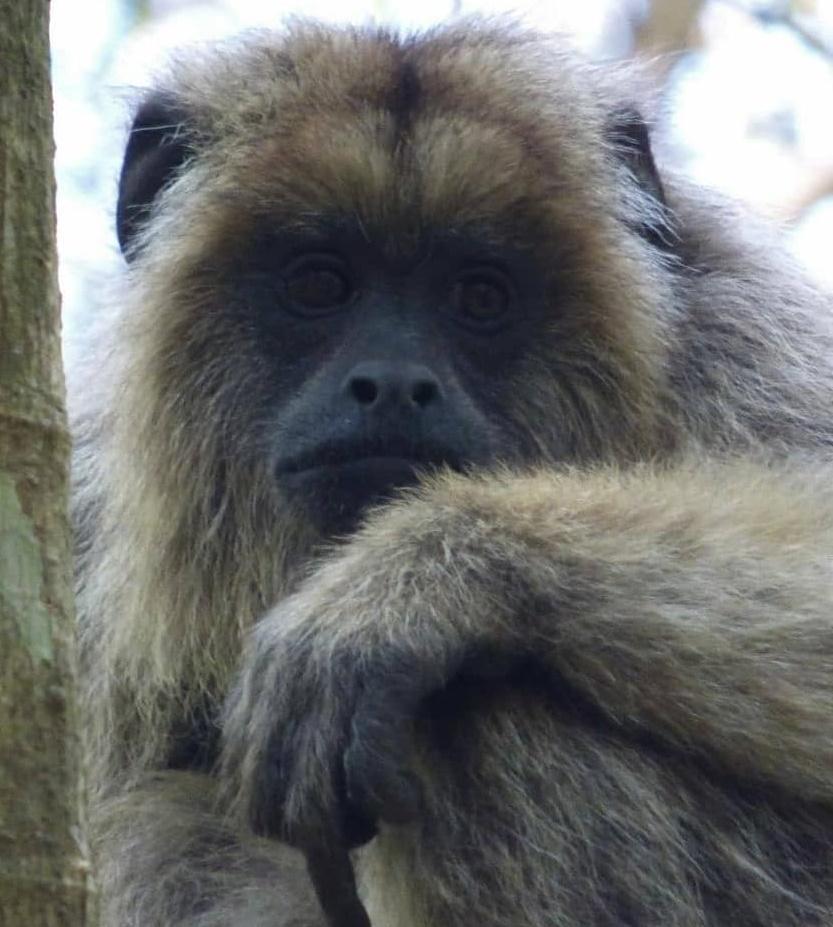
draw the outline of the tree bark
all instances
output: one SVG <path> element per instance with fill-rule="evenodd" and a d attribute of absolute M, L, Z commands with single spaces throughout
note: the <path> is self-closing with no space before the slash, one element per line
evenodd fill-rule
<path fill-rule="evenodd" d="M 73 679 L 75 665 L 67 491 L 68 446 L 60 347 L 59 303 L 56 273 L 52 117 L 48 38 L 48 0 L 0 0 L 0 925 L 14 927 L 78 927 L 88 922 L 88 863 L 83 838 L 79 740 Z"/>

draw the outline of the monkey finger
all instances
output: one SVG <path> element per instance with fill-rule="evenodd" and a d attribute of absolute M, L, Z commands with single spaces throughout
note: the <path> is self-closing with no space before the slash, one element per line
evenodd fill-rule
<path fill-rule="evenodd" d="M 317 897 L 330 927 L 370 927 L 370 921 L 358 895 L 353 868 L 347 850 L 343 845 L 335 845 L 307 847 L 304 851 L 309 875 Z"/>
<path fill-rule="evenodd" d="M 413 750 L 413 718 L 416 707 L 426 693 L 420 691 L 400 692 L 391 696 L 374 689 L 366 689 L 359 700 L 352 724 L 352 736 L 344 757 L 344 770 L 347 799 L 354 811 L 373 821 L 403 824 L 418 819 L 423 807 L 422 784 L 409 766 Z"/>
<path fill-rule="evenodd" d="M 469 647 L 459 667 L 458 674 L 463 678 L 485 680 L 495 680 L 504 679 L 511 676 L 535 661 L 532 651 L 518 646 L 513 642 L 513 647 L 491 641 L 483 641 Z"/>

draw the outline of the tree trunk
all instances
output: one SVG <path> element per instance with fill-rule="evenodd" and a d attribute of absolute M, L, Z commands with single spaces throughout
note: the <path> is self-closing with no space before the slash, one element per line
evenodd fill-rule
<path fill-rule="evenodd" d="M 65 416 L 56 271 L 52 121 L 48 39 L 48 0 L 0 0 L 0 926 L 14 927 L 78 927 L 88 922 L 88 868 L 81 827 L 80 750 L 73 678 L 75 666 L 67 493 L 68 435 Z"/>

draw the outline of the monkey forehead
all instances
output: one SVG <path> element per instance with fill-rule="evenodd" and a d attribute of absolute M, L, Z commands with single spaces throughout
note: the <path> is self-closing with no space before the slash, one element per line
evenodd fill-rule
<path fill-rule="evenodd" d="M 576 77 L 583 70 L 568 52 L 532 32 L 470 24 L 403 41 L 386 31 L 339 29 L 310 25 L 296 26 L 280 37 L 266 34 L 185 64 L 177 79 L 177 92 L 197 120 L 199 132 L 211 140 L 204 148 L 213 191 L 244 210 L 248 199 L 255 210 L 300 216 L 334 211 L 357 216 L 369 231 L 376 224 L 389 232 L 397 222 L 448 225 L 495 221 L 523 223 L 528 237 L 531 219 L 549 220 L 555 210 L 561 224 L 597 205 L 603 206 L 600 191 L 611 186 L 603 180 L 602 113 L 589 84 Z"/>
<path fill-rule="evenodd" d="M 354 115 L 320 113 L 298 125 L 290 138 L 268 139 L 253 148 L 237 170 L 228 174 L 228 183 L 238 205 L 250 196 L 253 211 L 283 217 L 337 214 L 357 217 L 368 234 L 376 230 L 389 233 L 399 227 L 412 231 L 422 225 L 433 227 L 519 222 L 524 213 L 523 229 L 530 230 L 529 211 L 540 211 L 542 204 L 554 194 L 558 186 L 555 174 L 536 171 L 522 140 L 498 125 L 476 121 L 458 113 L 438 113 L 415 118 L 405 139 L 397 139 L 396 117 L 380 112 Z"/>

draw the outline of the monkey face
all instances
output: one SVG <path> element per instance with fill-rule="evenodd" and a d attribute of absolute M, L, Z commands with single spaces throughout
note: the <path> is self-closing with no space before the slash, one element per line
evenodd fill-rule
<path fill-rule="evenodd" d="M 524 357 L 545 314 L 544 279 L 529 256 L 464 236 L 425 231 L 405 249 L 401 240 L 376 241 L 351 225 L 326 219 L 319 229 L 291 235 L 267 235 L 230 270 L 231 297 L 241 318 L 258 328 L 264 366 L 271 369 L 276 387 L 271 419 L 271 461 L 277 484 L 327 532 L 349 530 L 367 506 L 416 481 L 420 474 L 442 466 L 461 471 L 517 456 L 523 442 L 509 440 L 512 427 L 504 388 Z"/>
<path fill-rule="evenodd" d="M 135 269 L 132 300 L 142 328 L 135 354 L 149 435 L 143 454 L 158 448 L 152 467 L 188 478 L 187 460 L 198 461 L 205 498 L 225 506 L 229 486 L 251 484 L 253 471 L 327 535 L 349 532 L 366 509 L 433 470 L 567 462 L 651 452 L 663 364 L 663 287 L 654 221 L 662 195 L 643 124 L 631 113 L 608 112 L 590 95 L 553 102 L 553 80 L 540 81 L 541 60 L 519 56 L 513 65 L 514 87 L 505 87 L 505 42 L 486 33 L 470 46 L 463 35 L 407 47 L 373 31 L 320 34 L 313 26 L 251 48 L 237 59 L 240 75 L 203 62 L 148 99 L 137 113 L 122 170 L 117 220 L 121 245 Z"/>

